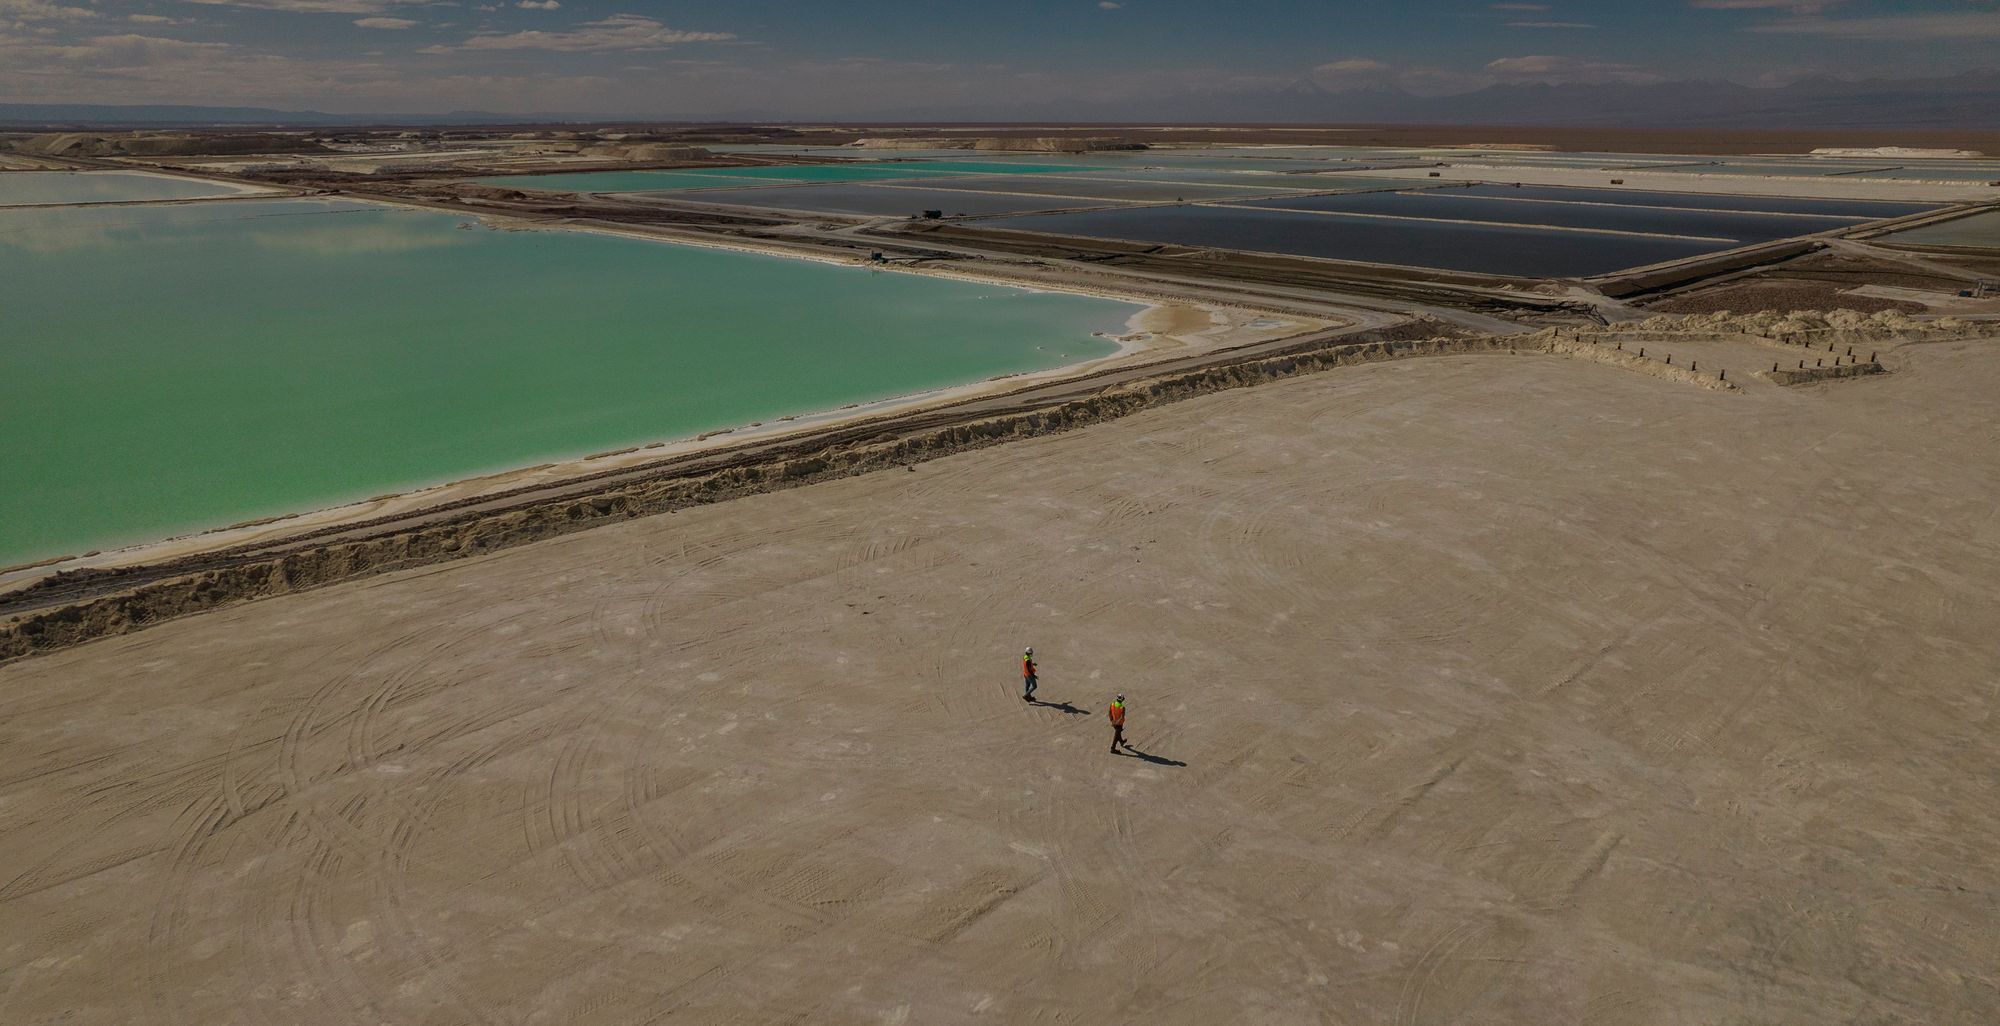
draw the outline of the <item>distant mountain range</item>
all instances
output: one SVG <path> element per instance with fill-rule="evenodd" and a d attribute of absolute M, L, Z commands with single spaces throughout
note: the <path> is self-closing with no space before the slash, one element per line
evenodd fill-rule
<path fill-rule="evenodd" d="M 1657 84 L 1493 85 L 1473 92 L 1437 97 L 1416 96 L 1389 86 L 1329 92 L 1309 85 L 1261 92 L 1219 92 L 1117 102 L 904 109 L 878 112 L 880 121 L 1004 121 L 1501 125 L 1624 128 L 1730 128 L 1949 129 L 2000 128 L 2000 70 L 1935 79 L 1847 81 L 1829 78 L 1806 79 L 1781 87 L 1751 87 L 1728 82 L 1688 81 Z"/>
<path fill-rule="evenodd" d="M 316 111 L 245 107 L 220 107 L 181 105 L 0 104 L 0 128 L 35 129 L 134 127 L 215 128 L 326 128 L 376 126 L 405 126 L 416 127 L 497 124 L 544 124 L 647 120 L 700 122 L 707 118 L 649 116 L 645 118 L 538 112 L 510 113 L 467 111 L 440 113 L 371 113 L 337 114 Z"/>
<path fill-rule="evenodd" d="M 379 125 L 421 126 L 659 121 L 778 121 L 803 118 L 874 122 L 937 122 L 1418 124 L 1689 128 L 2000 129 L 2000 70 L 1944 78 L 1852 81 L 1815 77 L 1780 87 L 1751 87 L 1728 82 L 1689 81 L 1646 85 L 1495 85 L 1455 96 L 1425 97 L 1386 87 L 1328 92 L 1308 84 L 1278 90 L 1195 93 L 1140 100 L 898 108 L 847 113 L 758 111 L 708 115 L 451 112 L 442 114 L 342 114 L 243 107 L 0 104 L 0 128 L 116 127 L 345 127 Z"/>
<path fill-rule="evenodd" d="M 311 127 L 357 123 L 344 116 L 311 111 L 292 111 L 247 107 L 215 107 L 182 105 L 0 104 L 0 126 L 23 128 L 148 125 L 184 127 L 261 127 L 290 126 Z"/>

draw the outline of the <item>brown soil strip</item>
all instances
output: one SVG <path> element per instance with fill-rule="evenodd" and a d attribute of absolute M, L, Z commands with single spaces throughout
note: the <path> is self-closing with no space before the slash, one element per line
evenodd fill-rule
<path fill-rule="evenodd" d="M 1846 294 L 1847 286 L 1838 283 L 1789 280 L 1764 280 L 1679 295 L 1647 305 L 1647 310 L 1675 314 L 1773 310 L 1845 308 L 1865 315 L 1887 310 L 1915 314 L 1925 312 L 1926 308 L 1917 303 Z"/>

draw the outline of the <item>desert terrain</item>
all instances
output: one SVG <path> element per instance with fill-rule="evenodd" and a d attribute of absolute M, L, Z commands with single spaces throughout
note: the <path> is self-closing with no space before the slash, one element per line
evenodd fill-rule
<path fill-rule="evenodd" d="M 1883 374 L 1785 389 L 1748 373 L 1797 353 L 1709 339 L 1683 349 L 1741 386 L 1524 349 L 1342 366 L 1148 408 L 1098 425 L 633 520 L 493 552 L 221 609 L 0 665 L 0 1021 L 198 1023 L 1785 1023 L 1990 1023 L 2000 1017 L 1995 708 L 2000 624 L 2000 349 L 1978 330 L 1881 345 Z M 1109 752 L 1105 702 L 1129 696 L 1133 750 Z M 1041 705 L 1020 700 L 1021 646 L 1042 660 Z"/>

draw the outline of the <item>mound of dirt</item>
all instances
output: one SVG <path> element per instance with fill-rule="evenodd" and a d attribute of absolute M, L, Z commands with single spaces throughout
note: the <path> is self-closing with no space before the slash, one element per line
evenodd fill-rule
<path fill-rule="evenodd" d="M 1146 145 L 1116 138 L 992 136 L 987 137 L 907 138 L 863 138 L 849 145 L 855 148 L 892 150 L 935 149 L 1067 153 L 1079 153 L 1146 149 Z"/>
<path fill-rule="evenodd" d="M 1870 314 L 1845 309 L 1825 310 L 1763 311 L 1741 314 L 1727 311 L 1679 316 L 1665 315 L 1609 326 L 1604 332 L 1736 333 L 1754 335 L 1785 342 L 1824 344 L 1853 344 L 1946 338 L 1964 335 L 1969 325 L 1953 318 L 1919 321 L 1899 311 L 1886 310 Z"/>
<path fill-rule="evenodd" d="M 30 137 L 16 145 L 20 152 L 59 156 L 90 157 L 122 156 L 177 156 L 289 152 L 322 152 L 326 148 L 317 142 L 299 136 L 264 133 L 209 135 L 178 133 L 96 135 L 83 133 L 57 133 Z"/>
<path fill-rule="evenodd" d="M 41 154 L 53 156 L 85 156 L 96 155 L 104 143 L 103 137 L 79 133 L 60 133 L 33 136 L 16 142 L 13 148 L 20 152 Z"/>
<path fill-rule="evenodd" d="M 457 195 L 463 198 L 496 201 L 520 201 L 529 199 L 529 195 L 519 190 L 495 186 L 472 183 L 457 184 L 454 190 Z"/>
<path fill-rule="evenodd" d="M 1144 150 L 1147 146 L 1121 139 L 1044 137 L 1029 138 L 1009 137 L 988 137 L 973 140 L 973 150 L 1006 150 L 1036 152 L 1069 153 Z"/>
<path fill-rule="evenodd" d="M 577 150 L 581 154 L 619 160 L 655 162 L 706 160 L 712 156 L 710 151 L 702 147 L 653 142 L 605 143 L 585 145 Z"/>
<path fill-rule="evenodd" d="M 971 149 L 971 140 L 961 139 L 891 138 L 875 137 L 859 139 L 850 144 L 851 148 L 878 150 L 953 149 Z"/>

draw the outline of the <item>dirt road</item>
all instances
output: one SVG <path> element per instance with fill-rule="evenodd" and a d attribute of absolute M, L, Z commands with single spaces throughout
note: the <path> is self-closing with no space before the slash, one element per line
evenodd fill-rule
<path fill-rule="evenodd" d="M 225 610 L 0 668 L 0 1023 L 1372 1023 L 1993 1023 L 2000 1015 L 1997 637 L 2000 633 L 2000 348 L 1959 341 L 1884 354 L 1896 373 L 1834 387 L 1719 393 L 1578 360 L 1502 355 L 1380 363 L 1191 400 L 1096 427 L 883 473 L 654 517 L 478 558 Z M 1103 708 L 1115 690 L 1130 696 L 1133 753 L 1110 755 Z M 1018 697 L 1022 645 L 1038 648 L 1044 705 Z"/>

